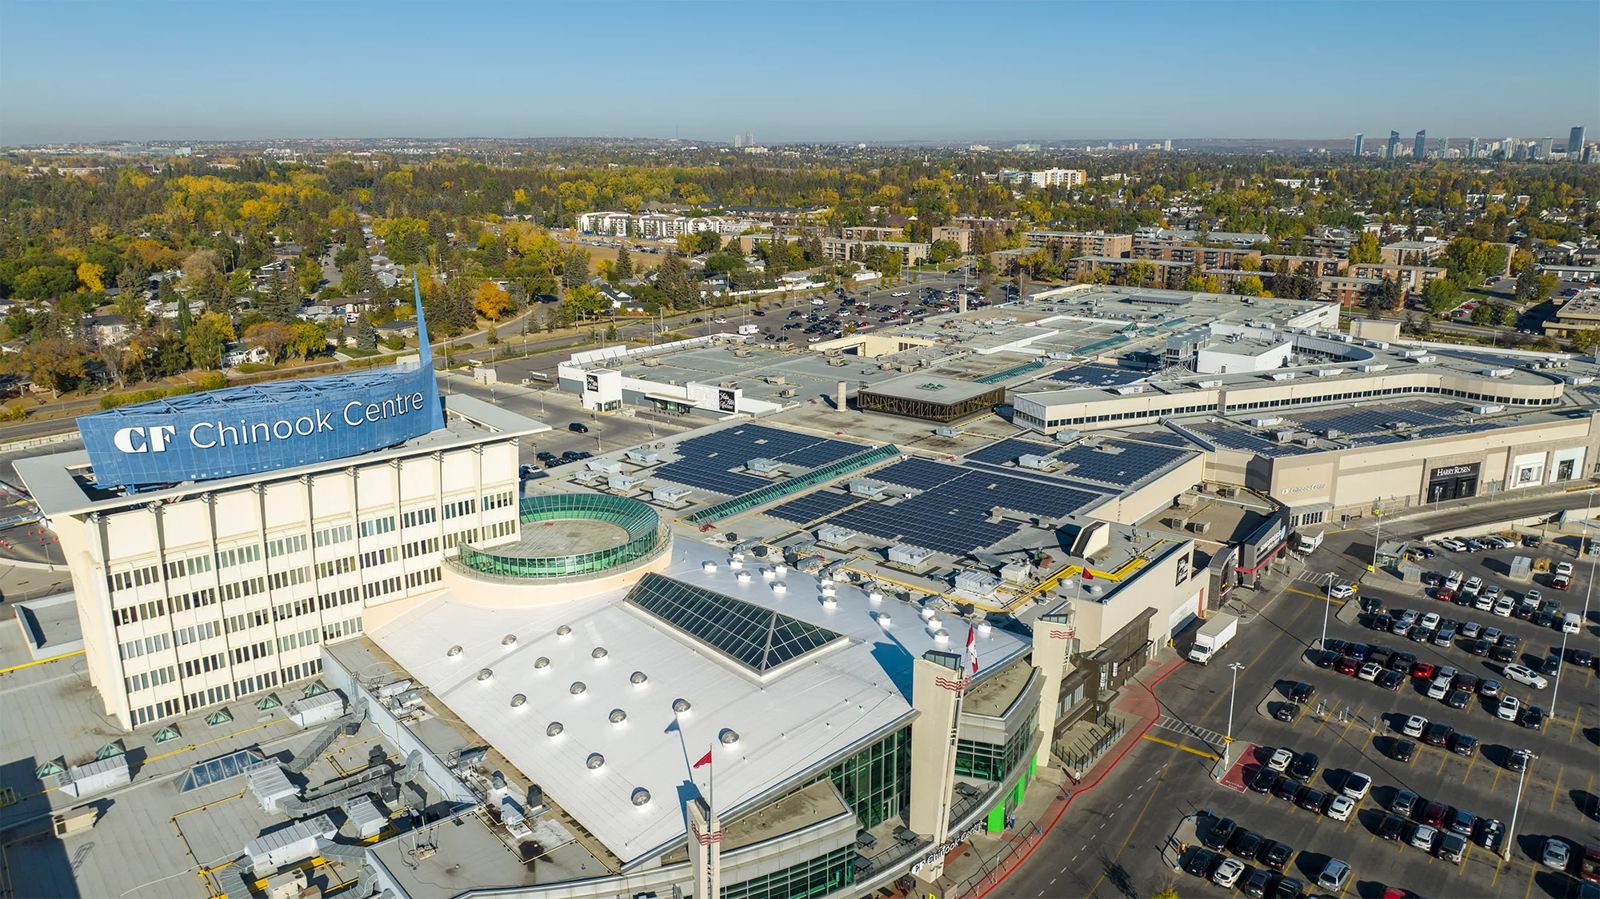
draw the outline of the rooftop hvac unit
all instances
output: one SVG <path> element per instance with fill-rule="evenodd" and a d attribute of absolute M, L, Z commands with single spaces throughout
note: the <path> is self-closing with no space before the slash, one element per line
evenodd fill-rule
<path fill-rule="evenodd" d="M 1426 355 L 1428 351 L 1419 349 L 1407 349 L 1402 352 L 1402 357 L 1409 359 L 1415 359 Z"/>
<path fill-rule="evenodd" d="M 1513 373 L 1513 369 L 1508 367 L 1499 367 L 1497 368 L 1491 368 L 1483 370 L 1482 374 L 1488 377 L 1497 378 L 1503 378 L 1508 377 Z"/>
<path fill-rule="evenodd" d="M 850 480 L 847 488 L 851 496 L 877 497 L 882 495 L 886 489 L 885 485 L 881 483 L 862 478 Z"/>
<path fill-rule="evenodd" d="M 623 474 L 611 474 L 606 477 L 607 487 L 614 490 L 631 490 L 637 487 L 641 483 L 642 479 L 636 476 Z"/>
<path fill-rule="evenodd" d="M 624 455 L 627 460 L 637 464 L 646 465 L 654 464 L 659 461 L 659 453 L 652 449 L 638 448 L 634 448 L 626 451 Z"/>
<path fill-rule="evenodd" d="M 781 375 L 770 375 L 763 378 L 769 385 L 783 385 L 787 383 L 785 376 Z"/>
<path fill-rule="evenodd" d="M 1279 443 L 1287 443 L 1292 441 L 1297 433 L 1293 430 L 1280 430 L 1275 432 L 1274 436 L 1274 440 Z"/>
<path fill-rule="evenodd" d="M 748 471 L 764 474 L 778 473 L 782 465 L 774 459 L 758 457 L 748 460 L 745 466 Z"/>
<path fill-rule="evenodd" d="M 1043 471 L 1048 470 L 1054 466 L 1055 462 L 1047 457 L 1035 454 L 1023 454 L 1016 459 L 1017 465 L 1022 468 Z"/>
<path fill-rule="evenodd" d="M 1281 423 L 1283 420 L 1281 416 L 1272 416 L 1250 419 L 1249 418 L 1248 423 L 1259 428 L 1266 428 Z"/>
<path fill-rule="evenodd" d="M 688 488 L 675 485 L 662 485 L 654 488 L 651 492 L 652 498 L 658 502 L 670 504 L 684 500 L 690 493 Z"/>
<path fill-rule="evenodd" d="M 1293 372 L 1275 372 L 1268 377 L 1275 381 L 1286 381 L 1295 379 L 1297 377 L 1297 373 Z"/>
<path fill-rule="evenodd" d="M 1342 431 L 1336 428 L 1328 428 L 1323 431 L 1323 437 L 1331 440 L 1336 439 L 1342 436 Z"/>
<path fill-rule="evenodd" d="M 1144 393 L 1146 389 L 1145 385 L 1139 384 L 1132 384 L 1128 385 L 1124 385 L 1114 388 L 1114 392 L 1120 395 L 1132 395 Z"/>
<path fill-rule="evenodd" d="M 1057 431 L 1053 436 L 1057 442 L 1066 443 L 1076 439 L 1082 434 L 1079 430 L 1070 428 Z"/>
<path fill-rule="evenodd" d="M 792 386 L 785 386 L 778 390 L 776 395 L 781 398 L 791 398 L 797 396 L 797 388 Z"/>
<path fill-rule="evenodd" d="M 325 814 L 259 836 L 245 844 L 244 851 L 250 858 L 252 867 L 256 874 L 264 875 L 290 864 L 306 860 L 317 854 L 319 840 L 330 840 L 338 831 L 329 816 Z"/>
<path fill-rule="evenodd" d="M 1320 368 L 1313 371 L 1314 377 L 1333 377 L 1344 373 L 1344 370 L 1340 368 Z"/>
<path fill-rule="evenodd" d="M 1412 361 L 1421 364 L 1429 364 L 1436 361 L 1436 357 L 1430 354 L 1425 354 L 1412 358 Z"/>
<path fill-rule="evenodd" d="M 958 436 L 962 433 L 960 429 L 954 428 L 947 426 L 942 426 L 934 430 L 937 436 L 953 438 Z"/>
<path fill-rule="evenodd" d="M 830 525 L 826 525 L 818 529 L 816 533 L 817 541 L 821 544 L 836 547 L 849 547 L 854 541 L 858 533 L 848 528 Z"/>
<path fill-rule="evenodd" d="M 663 363 L 658 357 L 647 357 L 641 360 L 641 364 L 646 367 L 658 367 Z"/>
<path fill-rule="evenodd" d="M 888 549 L 888 560 L 892 563 L 906 566 L 919 567 L 928 561 L 934 554 L 933 550 L 907 544 L 898 544 Z"/>
<path fill-rule="evenodd" d="M 612 458 L 602 458 L 586 460 L 585 465 L 586 469 L 592 472 L 599 472 L 609 474 L 616 474 L 622 472 L 622 465 L 619 460 Z"/>
<path fill-rule="evenodd" d="M 1485 415 L 1495 414 L 1504 411 L 1505 407 L 1499 404 L 1486 404 L 1482 405 L 1477 405 L 1472 407 L 1472 411 L 1476 414 Z"/>
<path fill-rule="evenodd" d="M 1306 447 L 1315 447 L 1317 444 L 1317 439 L 1315 435 L 1307 433 L 1299 435 L 1297 442 Z"/>
<path fill-rule="evenodd" d="M 286 708 L 288 718 L 302 728 L 309 728 L 332 720 L 344 714 L 345 706 L 344 698 L 336 689 L 292 702 Z"/>
<path fill-rule="evenodd" d="M 1365 373 L 1374 373 L 1383 371 L 1388 368 L 1388 364 L 1376 363 L 1365 363 L 1357 366 L 1358 371 Z"/>

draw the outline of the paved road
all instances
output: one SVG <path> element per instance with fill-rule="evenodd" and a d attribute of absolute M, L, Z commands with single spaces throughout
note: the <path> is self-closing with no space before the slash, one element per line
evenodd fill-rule
<path fill-rule="evenodd" d="M 1427 896 L 1566 896 L 1571 880 L 1536 864 L 1546 834 L 1593 843 L 1600 839 L 1600 767 L 1593 764 L 1600 741 L 1600 681 L 1592 671 L 1564 670 L 1558 718 L 1536 733 L 1498 719 L 1481 703 L 1457 711 L 1425 696 L 1414 682 L 1397 693 L 1302 662 L 1302 653 L 1320 637 L 1327 605 L 1315 575 L 1281 584 L 1272 594 L 1252 594 L 1241 639 L 1223 661 L 1242 661 L 1232 712 L 1237 748 L 1253 743 L 1318 752 L 1323 766 L 1314 786 L 1330 790 L 1348 769 L 1372 774 L 1377 786 L 1349 822 L 1336 822 L 1257 794 L 1230 790 L 1212 780 L 1215 740 L 1206 734 L 1228 730 L 1231 673 L 1226 664 L 1181 669 L 1156 689 L 1166 718 L 1130 751 L 1116 771 L 1076 802 L 1026 865 L 991 896 L 1018 897 L 1145 897 L 1171 885 L 1183 896 L 1226 896 L 1227 892 L 1163 866 L 1160 853 L 1184 816 L 1208 809 L 1299 850 L 1288 873 L 1307 884 L 1329 855 L 1349 861 L 1356 873 L 1344 896 L 1377 899 L 1383 884 L 1397 884 Z M 1509 747 L 1530 747 L 1541 755 L 1525 787 L 1511 861 L 1504 861 L 1475 846 L 1460 867 L 1378 838 L 1373 829 L 1397 787 L 1509 822 L 1517 778 L 1501 765 Z M 1403 765 L 1385 756 L 1397 716 L 1421 714 L 1478 736 L 1483 748 L 1470 759 L 1424 745 L 1414 763 Z M 1459 646 L 1444 648 L 1385 637 L 1329 614 L 1329 636 L 1349 640 L 1379 640 L 1423 659 L 1489 677 L 1496 674 Z M 1313 706 L 1292 726 L 1256 711 L 1289 681 L 1310 682 L 1329 703 L 1320 719 Z M 1362 571 L 1372 537 L 1352 532 L 1334 535 L 1308 562 L 1314 571 Z M 1527 505 L 1583 504 L 1583 497 L 1547 497 L 1452 513 L 1456 526 L 1504 518 Z M 1413 589 L 1385 595 L 1385 600 L 1469 621 L 1489 615 L 1423 598 Z M 1561 636 L 1527 622 L 1494 618 L 1491 623 L 1523 637 L 1523 646 L 1542 653 Z M 1494 577 L 1501 561 L 1481 555 L 1432 562 Z M 1568 644 L 1600 652 L 1600 612 L 1595 612 L 1584 633 Z M 1512 686 L 1519 697 L 1548 704 L 1551 692 Z M 1571 610 L 1580 608 L 1585 579 L 1566 597 Z"/>

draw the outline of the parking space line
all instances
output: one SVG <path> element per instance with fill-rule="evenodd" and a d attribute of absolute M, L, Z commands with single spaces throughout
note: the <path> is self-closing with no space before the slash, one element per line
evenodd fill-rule
<path fill-rule="evenodd" d="M 1494 770 L 1494 775 L 1490 786 L 1489 791 L 1492 795 L 1494 793 L 1501 775 L 1504 770 L 1502 766 L 1496 766 Z"/>
<path fill-rule="evenodd" d="M 1579 721 L 1581 716 L 1581 706 L 1576 706 L 1572 718 L 1572 723 L 1569 735 L 1569 744 L 1573 742 L 1578 732 Z"/>
<path fill-rule="evenodd" d="M 1559 789 L 1562 776 L 1564 769 L 1562 766 L 1556 766 L 1557 775 L 1551 789 L 1551 799 L 1549 805 L 1549 810 L 1553 811 L 1557 800 L 1559 796 Z"/>
<path fill-rule="evenodd" d="M 1469 761 L 1465 769 L 1461 782 L 1464 784 L 1468 782 L 1478 760 L 1479 755 L 1475 753 Z"/>
<path fill-rule="evenodd" d="M 1435 775 L 1442 776 L 1443 772 L 1450 759 L 1450 755 L 1446 752 L 1441 752 L 1440 763 Z"/>
<path fill-rule="evenodd" d="M 1523 899 L 1527 899 L 1531 895 L 1531 891 L 1534 884 L 1536 875 L 1538 868 L 1534 865 L 1530 865 L 1526 888 Z"/>
<path fill-rule="evenodd" d="M 1495 871 L 1491 880 L 1490 889 L 1492 890 L 1497 882 L 1504 865 L 1504 859 L 1497 854 L 1495 855 Z"/>
<path fill-rule="evenodd" d="M 1334 600 L 1321 593 L 1314 593 L 1298 589 L 1290 586 L 1285 592 L 1293 593 L 1323 601 L 1337 607 L 1345 604 L 1345 600 Z"/>

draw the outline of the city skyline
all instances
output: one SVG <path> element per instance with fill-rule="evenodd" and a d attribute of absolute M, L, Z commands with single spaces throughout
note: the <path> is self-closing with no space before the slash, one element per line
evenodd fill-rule
<path fill-rule="evenodd" d="M 1559 135 L 1600 115 L 1600 82 L 1591 48 L 1600 29 L 1600 6 L 1574 3 L 1467 6 L 1442 17 L 1436 4 L 1339 4 L 1337 17 L 1315 4 L 1277 9 L 1270 21 L 1218 14 L 1224 4 L 1119 6 L 1015 6 L 1037 26 L 1019 30 L 1004 8 L 977 18 L 957 4 L 922 5 L 911 18 L 900 4 L 852 4 L 849 18 L 788 16 L 791 6 L 753 6 L 732 18 L 721 5 L 611 3 L 600 16 L 590 7 L 402 4 L 380 7 L 356 3 L 320 6 L 312 28 L 299 16 L 260 17 L 252 7 L 201 8 L 192 4 L 10 4 L 0 17 L 0 80 L 14 88 L 0 113 L 0 145 L 119 140 L 232 140 L 403 137 L 676 137 L 725 143 L 733 133 L 753 133 L 770 143 L 841 142 L 1083 141 L 1099 135 L 1145 135 L 1149 139 L 1328 139 L 1407 123 L 1454 135 Z M 1424 110 L 1402 92 L 1385 91 L 1384 53 L 1368 39 L 1376 28 L 1430 36 L 1411 51 L 1407 66 L 1437 73 Z M 1548 64 L 1535 71 L 1463 65 L 1460 48 L 1492 42 L 1533 22 Z M 1249 94 L 1255 102 L 1206 111 L 1170 102 L 1175 77 L 1198 66 L 1209 91 Z M 1004 47 L 1007 69 L 994 79 L 938 79 L 938 59 L 980 61 L 990 47 Z M 1346 90 L 1367 98 L 1334 115 L 1298 101 L 1337 67 Z M 916 70 L 925 70 L 946 113 L 932 114 L 905 93 Z M 1230 35 L 1248 43 L 1253 53 L 1232 59 L 1199 60 L 1191 48 L 1227 41 Z M 295 50 L 280 63 L 241 65 L 241 43 Z M 1138 53 L 1173 64 L 1129 67 L 1127 36 L 1157 19 L 1164 25 L 1141 36 Z M 664 78 L 648 71 L 664 50 L 701 59 Z M 61 66 L 51 36 L 71 27 L 77 48 L 72 66 Z M 1098 101 L 1063 103 L 1066 86 L 1098 78 Z M 128 77 L 129 48 L 135 48 L 140 77 Z M 167 97 L 161 85 L 184 85 L 182 100 Z M 1487 97 L 1517 95 L 1514 105 L 1487 104 Z M 597 27 L 603 32 L 588 41 L 573 38 Z M 635 63 L 598 65 L 600 57 Z"/>

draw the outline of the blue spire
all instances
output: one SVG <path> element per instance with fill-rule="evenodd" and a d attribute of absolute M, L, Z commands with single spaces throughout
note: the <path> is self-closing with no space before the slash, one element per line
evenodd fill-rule
<path fill-rule="evenodd" d="M 413 277 L 415 312 L 418 326 L 419 356 L 421 368 L 432 374 L 432 360 L 430 343 L 426 323 L 417 270 L 414 265 Z M 430 390 L 425 400 L 432 430 L 441 430 L 444 426 L 443 410 L 435 376 L 429 379 Z"/>

